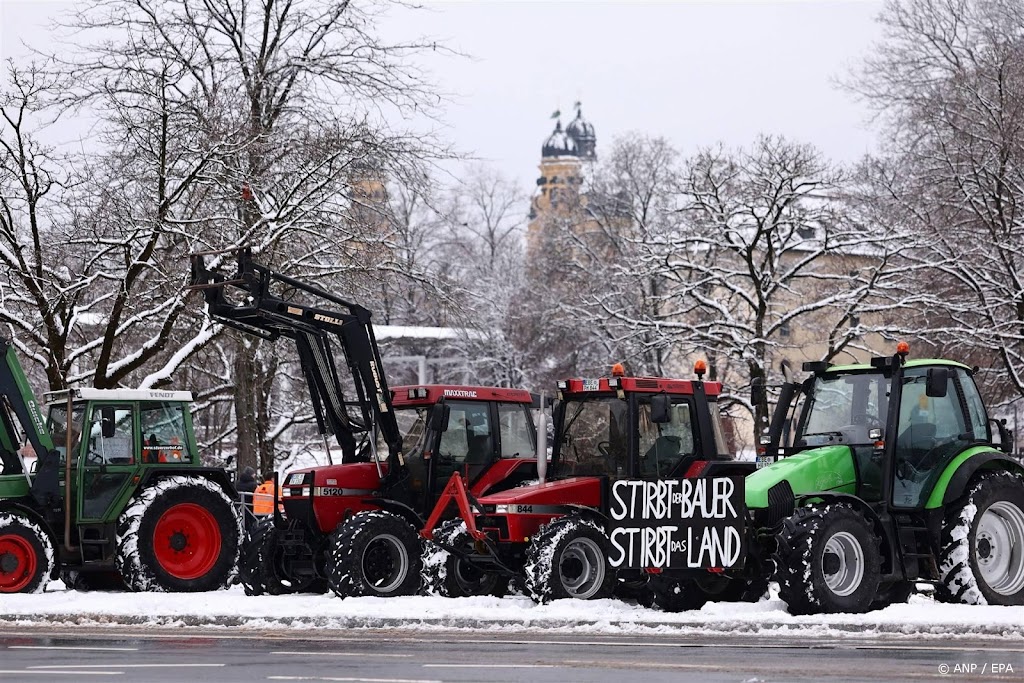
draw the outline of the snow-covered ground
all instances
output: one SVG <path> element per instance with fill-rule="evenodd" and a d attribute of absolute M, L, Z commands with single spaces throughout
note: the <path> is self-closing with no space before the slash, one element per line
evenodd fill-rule
<path fill-rule="evenodd" d="M 502 629 L 553 629 L 564 632 L 609 633 L 652 632 L 685 634 L 730 632 L 781 637 L 816 635 L 854 637 L 887 634 L 948 639 L 963 636 L 1024 640 L 1024 609 L 992 606 L 944 605 L 924 595 L 914 595 L 908 603 L 861 615 L 790 616 L 777 598 L 767 598 L 756 604 L 712 603 L 698 611 L 670 614 L 615 600 L 582 601 L 562 600 L 539 606 L 524 596 L 461 598 L 424 597 L 339 599 L 330 595 L 246 596 L 240 587 L 220 592 L 185 594 L 69 591 L 57 580 L 42 594 L 0 595 L 0 624 L 133 625 L 143 627 L 196 626 L 244 628 L 333 629 L 382 627 L 416 629 L 447 628 Z"/>

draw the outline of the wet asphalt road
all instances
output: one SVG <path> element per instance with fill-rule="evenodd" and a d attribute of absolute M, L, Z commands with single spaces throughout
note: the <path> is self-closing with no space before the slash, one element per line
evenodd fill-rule
<path fill-rule="evenodd" d="M 0 632 L 0 681 L 105 681 L 254 683 L 261 681 L 341 681 L 379 683 L 464 682 L 468 681 L 560 683 L 578 681 L 647 683 L 688 681 L 741 683 L 879 681 L 1024 681 L 1024 640 L 988 639 L 958 639 L 951 641 L 918 637 L 767 637 L 743 635 L 571 635 L 540 632 L 504 634 L 487 631 L 449 631 L 353 630 L 341 632 L 243 632 L 230 629 L 82 629 L 4 627 Z"/>

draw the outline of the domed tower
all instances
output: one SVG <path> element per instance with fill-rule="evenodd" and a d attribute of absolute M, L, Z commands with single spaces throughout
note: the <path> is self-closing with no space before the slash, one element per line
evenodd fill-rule
<path fill-rule="evenodd" d="M 583 118 L 580 102 L 575 102 L 576 116 L 566 127 L 565 134 L 574 141 L 578 156 L 585 161 L 596 161 L 596 138 L 594 126 Z"/>
<path fill-rule="evenodd" d="M 578 114 L 574 122 L 577 131 L 575 135 L 563 127 L 560 120 L 560 112 L 555 112 L 554 118 L 558 118 L 554 129 L 542 145 L 540 167 L 540 176 L 537 181 L 538 191 L 532 198 L 527 239 L 528 252 L 539 248 L 539 238 L 545 224 L 550 224 L 552 220 L 566 220 L 580 211 L 585 203 L 580 191 L 583 180 L 583 161 L 593 157 L 593 127 Z M 588 157 L 582 155 L 578 140 L 588 144 Z"/>

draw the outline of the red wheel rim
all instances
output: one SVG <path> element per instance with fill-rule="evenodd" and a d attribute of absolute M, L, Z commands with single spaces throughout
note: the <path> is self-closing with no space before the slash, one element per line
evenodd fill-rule
<path fill-rule="evenodd" d="M 19 535 L 12 534 L 0 535 L 0 592 L 11 593 L 19 592 L 29 585 L 36 573 L 38 561 L 36 552 L 30 541 Z"/>
<path fill-rule="evenodd" d="M 156 523 L 154 535 L 154 551 L 156 559 L 165 572 L 176 578 L 184 580 L 197 579 L 207 574 L 216 562 L 220 554 L 222 541 L 219 526 L 213 515 L 204 507 L 189 502 L 174 506 L 165 512 Z"/>

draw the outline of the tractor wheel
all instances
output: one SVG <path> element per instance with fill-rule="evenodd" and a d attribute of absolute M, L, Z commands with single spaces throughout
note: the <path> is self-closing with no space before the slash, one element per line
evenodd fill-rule
<path fill-rule="evenodd" d="M 306 556 L 286 555 L 280 545 L 280 535 L 273 518 L 269 517 L 260 520 L 251 527 L 243 547 L 238 579 L 247 595 L 277 595 L 293 593 L 325 593 L 327 589 L 326 583 L 318 571 L 297 578 L 289 569 L 299 565 L 309 569 L 311 563 L 316 563 L 320 552 L 315 548 L 307 546 Z"/>
<path fill-rule="evenodd" d="M 603 529 L 594 522 L 575 515 L 569 515 L 555 520 L 541 528 L 528 548 L 525 569 L 525 580 L 527 592 L 535 602 L 543 603 L 562 598 L 595 599 L 611 597 L 617 578 L 608 563 L 609 543 Z"/>
<path fill-rule="evenodd" d="M 0 515 L 0 593 L 39 593 L 44 591 L 54 566 L 54 548 L 48 534 L 38 525 L 24 517 L 3 511 Z"/>
<path fill-rule="evenodd" d="M 243 546 L 239 570 L 239 581 L 243 586 L 246 595 L 255 596 L 266 594 L 277 595 L 289 592 L 289 587 L 283 583 L 278 574 L 274 560 L 277 547 L 277 532 L 273 517 L 262 518 L 250 528 Z"/>
<path fill-rule="evenodd" d="M 994 472 L 985 475 L 976 482 L 969 492 L 946 510 L 942 530 L 939 563 L 940 580 L 936 586 L 935 597 L 941 601 L 973 604 L 1024 605 L 1024 479 L 1009 472 Z"/>
<path fill-rule="evenodd" d="M 776 569 L 775 577 L 780 587 L 780 596 L 787 604 L 791 614 L 840 613 L 858 613 L 867 611 L 876 597 L 880 576 L 880 542 L 866 519 L 854 509 L 845 504 L 828 504 L 800 508 L 785 522 L 777 538 Z"/>
<path fill-rule="evenodd" d="M 484 571 L 473 565 L 458 558 L 431 541 L 424 543 L 423 560 L 423 575 L 424 591 L 429 595 L 437 595 L 445 597 L 463 597 L 487 595 L 502 597 L 507 593 L 509 581 L 508 577 L 492 572 Z M 448 546 L 472 548 L 473 543 L 465 524 L 460 518 L 443 522 L 434 533 L 434 539 Z"/>
<path fill-rule="evenodd" d="M 343 598 L 369 595 L 386 597 L 412 595 L 417 592 L 421 579 L 421 543 L 416 529 L 400 516 L 384 511 L 359 512 L 347 520 L 332 534 L 329 545 L 327 564 L 328 583 L 333 593 Z"/>
<path fill-rule="evenodd" d="M 768 579 L 733 579 L 708 573 L 708 576 L 693 580 L 661 582 L 654 584 L 658 587 L 654 590 L 654 604 L 665 612 L 676 612 L 699 609 L 709 602 L 758 602 L 768 589 Z"/>
<path fill-rule="evenodd" d="M 133 591 L 191 592 L 215 590 L 227 587 L 236 574 L 242 535 L 242 522 L 231 501 L 217 484 L 199 476 L 174 476 L 162 480 L 142 491 L 123 511 L 117 525 L 116 565 L 126 584 Z"/>

